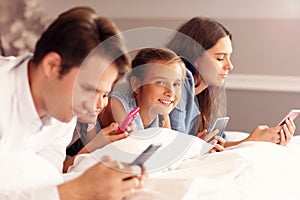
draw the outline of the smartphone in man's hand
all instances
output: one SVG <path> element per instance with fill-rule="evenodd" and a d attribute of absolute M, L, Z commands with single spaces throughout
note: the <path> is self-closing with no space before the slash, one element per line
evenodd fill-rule
<path fill-rule="evenodd" d="M 130 165 L 135 165 L 142 166 L 161 146 L 161 144 L 157 144 L 157 145 L 152 144 L 148 146 L 135 160 L 130 163 Z"/>

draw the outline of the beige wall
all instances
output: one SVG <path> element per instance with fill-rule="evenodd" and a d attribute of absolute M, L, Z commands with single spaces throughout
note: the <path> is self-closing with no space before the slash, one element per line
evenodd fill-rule
<path fill-rule="evenodd" d="M 221 22 L 230 29 L 233 34 L 234 53 L 232 57 L 235 67 L 232 73 L 247 74 L 289 75 L 294 76 L 300 75 L 300 68 L 298 62 L 300 51 L 300 1 L 296 0 L 279 0 L 275 1 L 271 0 L 257 0 L 251 1 L 227 0 L 228 1 L 214 0 L 209 1 L 203 0 L 196 0 L 178 1 L 166 0 L 162 1 L 156 0 L 149 1 L 131 0 L 126 1 L 110 0 L 68 0 L 64 1 L 52 0 L 53 1 L 39 0 L 48 15 L 53 17 L 61 12 L 74 6 L 90 6 L 97 10 L 98 13 L 113 19 L 122 30 L 127 30 L 132 28 L 148 26 L 154 26 L 175 29 L 183 22 L 194 16 L 207 16 L 215 18 Z"/>
<path fill-rule="evenodd" d="M 63 0 L 65 1 L 55 0 L 50 1 L 46 0 L 40 0 L 49 14 L 55 16 L 67 8 L 74 6 L 90 6 L 97 10 L 99 14 L 112 18 L 149 18 L 153 19 L 160 18 L 190 18 L 197 15 L 203 15 L 211 17 L 224 18 L 249 18 L 253 19 L 272 18 L 300 18 L 300 2 L 297 0 L 253 0 L 249 1 L 233 0 L 184 0 L 147 0 L 149 1 L 141 0 Z"/>
<path fill-rule="evenodd" d="M 290 109 L 296 108 L 300 108 L 300 93 L 279 92 L 265 91 L 237 90 L 227 89 L 227 94 L 228 116 L 231 116 L 230 122 L 228 125 L 228 130 L 238 130 L 242 131 L 249 132 L 254 129 L 254 127 L 260 124 L 266 124 L 264 125 L 274 126 L 281 121 L 284 116 L 288 113 Z M 300 135 L 300 115 L 295 121 L 297 127 L 296 134 Z"/>

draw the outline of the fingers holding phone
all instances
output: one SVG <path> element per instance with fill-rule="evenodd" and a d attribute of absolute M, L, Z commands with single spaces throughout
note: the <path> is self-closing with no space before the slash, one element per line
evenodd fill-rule
<path fill-rule="evenodd" d="M 281 129 L 279 133 L 280 137 L 280 141 L 277 143 L 281 145 L 285 145 L 292 139 L 290 138 L 294 135 L 296 128 L 296 126 L 293 120 L 300 114 L 300 110 L 298 109 L 293 109 L 279 122 L 278 126 L 281 126 Z"/>
<path fill-rule="evenodd" d="M 136 189 L 139 189 L 143 187 L 144 183 L 144 181 L 147 177 L 146 171 L 144 165 L 136 167 L 140 167 L 140 173 L 137 174 L 135 169 L 132 171 L 136 173 L 130 175 L 125 178 L 123 178 L 123 182 L 126 183 L 127 187 L 123 188 L 126 193 L 124 196 L 128 197 L 132 196 L 135 192 Z M 129 165 L 131 164 L 126 163 L 131 169 L 135 167 L 136 166 Z"/>
<path fill-rule="evenodd" d="M 142 165 L 133 165 L 130 163 L 113 160 L 111 160 L 109 156 L 104 156 L 101 158 L 101 162 L 108 167 L 109 167 L 116 170 L 124 172 L 124 179 L 128 179 L 134 177 L 138 177 L 144 175 L 146 172 L 145 167 Z"/>
<path fill-rule="evenodd" d="M 216 135 L 212 141 L 212 144 L 214 144 L 214 148 L 210 151 L 215 152 L 219 152 L 224 151 L 225 146 L 224 148 L 224 146 L 226 141 L 225 140 L 225 139 L 217 135 L 217 137 Z"/>
<path fill-rule="evenodd" d="M 288 119 L 292 121 L 300 114 L 300 109 L 292 109 L 282 120 L 278 125 L 280 126 L 284 124 L 286 121 Z"/>
<path fill-rule="evenodd" d="M 223 133 L 228 123 L 229 119 L 229 117 L 221 117 L 213 120 L 210 127 L 208 129 L 208 133 L 204 136 L 204 140 L 208 143 L 209 143 L 215 146 L 214 147 L 210 152 L 220 152 L 224 150 L 225 140 L 221 136 Z"/>
<path fill-rule="evenodd" d="M 104 136 L 111 142 L 113 142 L 128 137 L 129 133 L 130 132 L 125 131 L 117 135 L 116 134 L 116 133 L 119 129 L 119 127 L 117 123 L 112 123 L 107 127 L 104 128 L 99 132 Z"/>
<path fill-rule="evenodd" d="M 209 134 L 212 134 L 213 136 L 211 138 L 209 143 L 213 145 L 215 146 L 209 151 L 209 153 L 218 152 L 224 151 L 225 139 L 224 139 L 218 135 L 219 131 L 217 128 L 216 130 L 215 130 Z"/>
<path fill-rule="evenodd" d="M 143 184 L 143 180 L 145 179 L 146 175 L 146 171 L 144 167 L 134 166 L 130 165 L 129 163 L 112 160 L 108 156 L 104 156 L 101 160 L 101 163 L 107 167 L 115 171 L 114 175 L 115 174 L 119 174 L 118 176 L 121 178 L 122 182 L 119 189 L 123 191 L 123 196 L 129 197 L 130 196 L 135 193 L 135 190 L 141 188 Z M 110 177 L 110 179 L 114 179 L 114 177 Z"/>
<path fill-rule="evenodd" d="M 130 111 L 130 112 L 119 127 L 117 123 L 111 123 L 110 126 L 107 127 L 102 130 L 103 135 L 105 136 L 112 142 L 122 139 L 126 138 L 134 128 L 134 126 L 132 122 L 138 115 L 139 109 L 141 108 L 137 107 Z"/>
<path fill-rule="evenodd" d="M 294 135 L 296 128 L 296 126 L 293 120 L 294 119 L 288 118 L 287 118 L 282 126 L 282 128 L 283 128 L 285 132 L 289 132 L 290 134 L 288 135 L 292 136 Z"/>
<path fill-rule="evenodd" d="M 207 133 L 207 129 L 206 129 L 202 131 L 198 133 L 197 133 L 196 137 L 201 138 L 199 139 L 205 140 L 205 137 Z"/>
<path fill-rule="evenodd" d="M 132 127 L 132 121 L 137 118 L 139 110 L 140 110 L 140 107 L 136 106 L 138 107 L 136 107 L 132 110 L 131 110 L 122 123 L 119 128 L 117 132 L 116 131 L 116 135 L 120 134 L 124 132 L 129 128 L 129 130 L 131 125 Z"/>
<path fill-rule="evenodd" d="M 278 144 L 285 146 L 291 139 L 295 132 L 295 129 L 296 127 L 293 121 L 294 120 L 292 120 L 288 118 L 289 119 L 286 119 L 283 125 L 281 125 L 282 128 L 280 130 L 280 142 Z"/>
<path fill-rule="evenodd" d="M 219 133 L 219 129 L 214 129 L 213 131 L 209 132 L 207 132 L 203 139 L 205 141 L 208 143 L 214 144 L 212 143 L 210 143 L 214 140 L 215 136 L 217 136 Z"/>
<path fill-rule="evenodd" d="M 221 136 L 225 129 L 228 123 L 229 119 L 229 117 L 219 117 L 221 118 L 217 118 L 212 121 L 211 125 L 208 129 L 208 133 L 206 137 L 205 136 L 205 140 L 209 143 L 213 140 L 216 135 Z M 215 132 L 215 130 L 218 130 L 218 132 Z"/>
<path fill-rule="evenodd" d="M 130 163 L 126 163 L 117 161 L 111 161 L 109 157 L 106 156 L 102 157 L 101 162 L 102 162 L 108 166 L 115 169 L 130 173 L 130 175 L 126 177 L 123 178 L 125 179 L 129 179 L 133 177 L 135 177 L 139 174 L 144 177 L 139 177 L 141 178 L 146 177 L 146 170 L 144 164 L 162 145 L 160 144 L 151 144 L 140 154 Z"/>

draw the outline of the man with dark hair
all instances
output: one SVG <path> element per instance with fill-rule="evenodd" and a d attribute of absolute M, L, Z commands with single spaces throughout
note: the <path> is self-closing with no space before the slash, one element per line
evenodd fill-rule
<path fill-rule="evenodd" d="M 106 28 L 114 25 L 110 20 L 98 17 L 93 9 L 80 7 L 72 9 L 60 15 L 48 28 L 37 43 L 34 55 L 28 54 L 15 59 L 6 59 L 0 69 L 0 105 L 2 106 L 0 114 L 0 176 L 2 180 L 10 179 L 4 184 L 0 184 L 0 199 L 119 199 L 131 195 L 141 184 L 141 176 L 137 176 L 128 165 L 106 159 L 88 170 L 80 176 L 66 183 L 62 183 L 61 171 L 65 156 L 66 146 L 70 143 L 77 119 L 73 116 L 83 116 L 96 119 L 100 109 L 98 103 L 102 93 L 110 90 L 113 83 L 119 75 L 126 71 L 128 62 L 121 37 L 112 30 Z"/>

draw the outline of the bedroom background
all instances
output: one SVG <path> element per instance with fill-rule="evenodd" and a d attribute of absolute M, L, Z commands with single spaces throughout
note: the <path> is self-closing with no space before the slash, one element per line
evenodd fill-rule
<path fill-rule="evenodd" d="M 114 20 L 121 30 L 127 30 L 133 28 L 150 26 L 167 28 L 175 30 L 181 23 L 195 16 L 202 16 L 213 17 L 229 28 L 233 34 L 233 43 L 234 51 L 232 58 L 234 69 L 226 82 L 228 113 L 230 119 L 227 130 L 250 132 L 256 125 L 263 124 L 274 126 L 293 108 L 300 108 L 300 68 L 298 59 L 300 52 L 300 0 L 261 0 L 247 1 L 229 0 L 225 1 L 219 0 L 191 0 L 175 2 L 171 0 L 158 1 L 160 0 L 145 1 L 131 0 L 127 1 L 109 0 L 67 0 L 63 1 L 55 0 L 50 1 L 42 0 L 16 0 L 12 2 L 8 0 L 1 0 L 0 5 L 0 33 L 6 55 L 19 55 L 34 48 L 34 44 L 44 28 L 53 18 L 63 11 L 74 6 L 91 6 L 101 15 L 108 17 Z M 300 135 L 300 117 L 294 120 L 298 128 L 295 133 Z"/>

